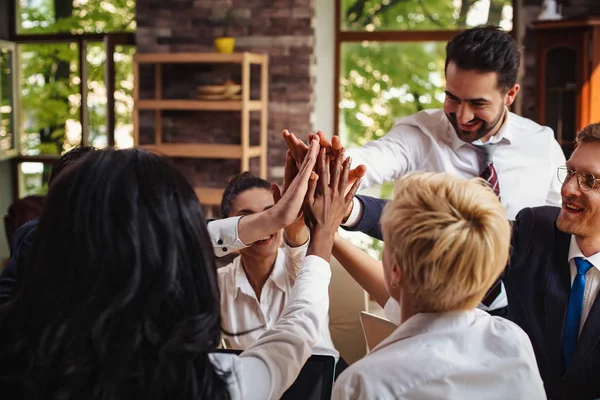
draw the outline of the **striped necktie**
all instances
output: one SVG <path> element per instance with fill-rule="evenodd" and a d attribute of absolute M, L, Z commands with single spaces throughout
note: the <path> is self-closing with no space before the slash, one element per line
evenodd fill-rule
<path fill-rule="evenodd" d="M 475 146 L 481 150 L 480 169 L 480 177 L 487 181 L 494 192 L 500 198 L 500 189 L 497 174 L 493 164 L 493 155 L 496 149 L 497 144 L 487 144 L 485 145 L 481 145 Z"/>
<path fill-rule="evenodd" d="M 496 195 L 500 198 L 500 189 L 496 172 L 492 160 L 497 144 L 487 144 L 483 145 L 475 145 L 481 151 L 480 164 L 480 177 L 488 182 L 488 183 Z M 501 292 L 501 281 L 497 281 L 495 285 L 490 289 L 482 301 L 482 303 L 488 307 L 494 302 Z"/>

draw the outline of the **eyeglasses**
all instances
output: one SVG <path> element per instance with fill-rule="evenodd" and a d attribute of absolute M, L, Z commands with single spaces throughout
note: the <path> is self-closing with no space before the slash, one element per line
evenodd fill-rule
<path fill-rule="evenodd" d="M 563 184 L 569 181 L 572 177 L 576 175 L 578 184 L 580 189 L 585 192 L 588 192 L 592 190 L 600 180 L 590 173 L 580 173 L 573 170 L 569 170 L 566 166 L 562 166 L 557 168 L 557 176 L 560 183 Z"/>

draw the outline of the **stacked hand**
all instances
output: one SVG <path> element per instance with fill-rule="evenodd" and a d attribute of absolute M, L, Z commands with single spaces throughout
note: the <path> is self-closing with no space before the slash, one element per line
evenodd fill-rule
<path fill-rule="evenodd" d="M 351 158 L 344 159 L 344 149 L 342 148 L 334 154 L 327 152 L 326 148 L 321 148 L 317 165 L 317 171 L 318 179 L 312 176 L 309 183 L 303 209 L 306 223 L 310 228 L 312 236 L 308 254 L 317 255 L 329 261 L 335 234 L 360 184 L 360 178 L 355 180 L 346 194 L 351 164 Z"/>
<path fill-rule="evenodd" d="M 287 130 L 283 130 L 283 135 L 290 152 L 297 165 L 301 165 L 308 151 L 309 147 L 292 133 Z M 318 140 L 321 148 L 325 148 L 327 153 L 332 153 L 335 157 L 343 148 L 341 142 L 338 136 L 333 136 L 331 144 L 327 139 L 322 131 L 316 131 L 318 132 L 309 134 L 309 143 L 314 139 Z M 360 165 L 349 171 L 348 183 L 352 183 L 366 174 L 366 166 Z"/>

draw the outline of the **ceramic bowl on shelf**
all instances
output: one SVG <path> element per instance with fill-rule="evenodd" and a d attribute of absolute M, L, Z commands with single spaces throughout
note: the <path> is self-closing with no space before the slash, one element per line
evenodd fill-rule
<path fill-rule="evenodd" d="M 197 88 L 197 92 L 198 94 L 207 95 L 222 95 L 226 93 L 227 87 L 226 85 L 208 85 L 204 86 L 198 86 Z"/>
<path fill-rule="evenodd" d="M 230 95 L 232 96 L 239 93 L 241 90 L 241 85 L 233 84 L 228 84 L 226 85 L 225 86 L 225 90 L 224 94 L 226 95 Z"/>
<path fill-rule="evenodd" d="M 197 86 L 197 94 L 196 98 L 202 100 L 236 100 L 242 97 L 238 94 L 241 90 L 241 86 L 234 83 L 227 83 L 223 85 L 217 85 Z"/>

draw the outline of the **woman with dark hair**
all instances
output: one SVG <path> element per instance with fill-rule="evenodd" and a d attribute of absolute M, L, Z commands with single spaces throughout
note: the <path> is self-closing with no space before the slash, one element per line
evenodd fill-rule
<path fill-rule="evenodd" d="M 221 315 L 223 329 L 230 332 L 248 332 L 242 335 L 225 336 L 224 340 L 228 348 L 240 350 L 246 349 L 277 321 L 284 308 L 296 278 L 297 272 L 306 256 L 309 243 L 309 232 L 301 216 L 297 221 L 277 232 L 266 236 L 244 248 L 239 250 L 240 255 L 234 259 L 227 265 L 218 269 L 218 279 L 221 298 Z M 272 183 L 245 172 L 230 180 L 224 191 L 221 206 L 222 218 L 257 214 L 274 206 L 278 192 L 274 193 Z M 333 356 L 338 361 L 339 353 L 335 348 L 330 335 L 329 322 L 327 316 L 320 334 L 320 338 L 313 348 L 313 353 Z M 283 184 L 290 181 L 291 170 L 287 167 Z M 288 151 L 286 166 L 296 166 Z"/>
<path fill-rule="evenodd" d="M 343 195 L 350 162 L 337 162 L 329 181 L 329 163 L 322 151 L 318 169 L 324 180 L 318 186 L 314 177 L 309 182 L 317 148 L 313 142 L 310 155 L 300 169 L 293 189 L 307 194 L 304 206 L 310 211 L 312 241 L 286 308 L 277 324 L 239 358 L 228 354 L 211 354 L 217 347 L 221 332 L 218 285 L 211 243 L 201 207 L 192 188 L 178 171 L 163 159 L 139 149 L 94 151 L 72 167 L 68 167 L 53 184 L 49 192 L 45 212 L 40 221 L 31 259 L 13 299 L 0 308 L 0 393 L 10 393 L 15 398 L 110 399 L 167 399 L 278 398 L 293 382 L 310 353 L 310 347 L 317 339 L 328 304 L 327 289 L 330 273 L 328 265 L 334 233 L 353 194 Z"/>

